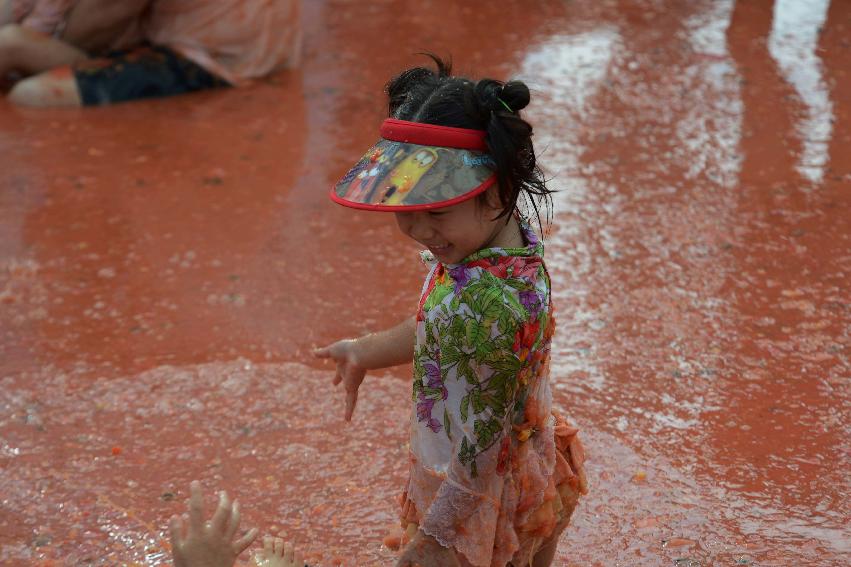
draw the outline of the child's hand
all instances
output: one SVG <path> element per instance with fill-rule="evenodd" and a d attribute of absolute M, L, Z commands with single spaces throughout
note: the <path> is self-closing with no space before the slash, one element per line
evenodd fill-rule
<path fill-rule="evenodd" d="M 336 363 L 336 374 L 333 382 L 335 386 L 342 382 L 346 391 L 346 401 L 345 420 L 350 422 L 357 400 L 359 387 L 364 379 L 367 369 L 357 364 L 355 340 L 342 340 L 314 351 L 314 357 L 326 359 L 333 359 Z"/>
<path fill-rule="evenodd" d="M 232 567 L 237 557 L 254 542 L 257 536 L 257 530 L 253 528 L 237 540 L 234 540 L 240 521 L 239 507 L 235 500 L 232 506 L 225 492 L 221 493 L 219 504 L 211 520 L 204 522 L 203 497 L 200 483 L 194 480 L 190 486 L 189 514 L 182 517 L 173 516 L 170 525 L 172 551 L 175 567 Z"/>
<path fill-rule="evenodd" d="M 406 547 L 396 564 L 396 567 L 460 567 L 460 563 L 454 550 L 444 547 L 432 537 L 418 531 L 414 537 Z"/>

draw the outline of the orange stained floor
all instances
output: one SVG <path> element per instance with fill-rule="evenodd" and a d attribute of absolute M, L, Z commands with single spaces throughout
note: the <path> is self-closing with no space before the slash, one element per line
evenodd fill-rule
<path fill-rule="evenodd" d="M 528 113 L 541 161 L 559 192 L 546 244 L 559 321 L 552 379 L 556 404 L 582 427 L 592 488 L 559 548 L 557 566 L 838 566 L 851 564 L 851 426 L 849 396 L 851 336 L 851 3 L 844 0 L 703 0 L 669 3 L 648 0 L 451 2 L 305 0 L 303 67 L 248 88 L 87 110 L 21 110 L 0 101 L 0 565 L 166 565 L 166 520 L 184 507 L 190 479 L 201 479 L 208 492 L 223 487 L 242 502 L 246 524 L 290 535 L 321 565 L 392 565 L 396 554 L 382 546 L 405 475 L 410 368 L 397 368 L 367 379 L 352 425 L 342 422 L 343 397 L 331 387 L 332 370 L 310 359 L 311 347 L 395 323 L 412 312 L 424 273 L 413 247 L 398 234 L 392 216 L 346 210 L 327 200 L 327 191 L 375 138 L 387 105 L 381 87 L 393 73 L 421 61 L 418 50 L 453 55 L 457 73 L 527 80 L 534 93 Z"/>

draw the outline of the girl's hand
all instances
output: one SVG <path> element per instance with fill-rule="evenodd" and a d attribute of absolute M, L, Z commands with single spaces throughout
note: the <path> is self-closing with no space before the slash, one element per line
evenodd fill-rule
<path fill-rule="evenodd" d="M 454 550 L 442 546 L 432 537 L 418 531 L 414 537 L 406 547 L 396 564 L 396 567 L 460 567 L 460 563 Z"/>
<path fill-rule="evenodd" d="M 346 392 L 346 400 L 345 421 L 351 421 L 358 395 L 358 389 L 365 377 L 367 369 L 358 364 L 356 354 L 357 344 L 356 340 L 346 339 L 313 351 L 316 358 L 333 359 L 336 363 L 336 374 L 333 382 L 335 386 L 342 382 Z"/>
<path fill-rule="evenodd" d="M 231 505 L 226 493 L 221 493 L 218 507 L 210 521 L 205 521 L 201 487 L 199 481 L 193 481 L 190 486 L 189 516 L 176 516 L 171 519 L 170 525 L 172 552 L 175 567 L 232 567 L 240 554 L 251 545 L 257 536 L 257 529 L 252 529 L 239 539 L 235 539 L 239 527 L 240 517 L 238 505 L 236 501 Z"/>

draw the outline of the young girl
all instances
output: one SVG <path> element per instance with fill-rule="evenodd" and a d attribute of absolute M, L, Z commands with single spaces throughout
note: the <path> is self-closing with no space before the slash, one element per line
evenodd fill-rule
<path fill-rule="evenodd" d="M 450 66 L 435 57 L 437 72 L 424 68 L 409 69 L 388 83 L 390 118 L 381 126 L 381 139 L 332 190 L 332 199 L 345 206 L 394 213 L 401 231 L 428 249 L 421 257 L 430 267 L 415 316 L 386 331 L 337 342 L 316 351 L 316 355 L 337 362 L 336 384 L 343 383 L 347 394 L 346 419 L 350 420 L 366 371 L 412 361 L 414 365 L 409 478 L 401 499 L 401 519 L 410 539 L 397 566 L 550 566 L 560 537 L 581 494 L 587 493 L 583 451 L 574 429 L 552 412 L 548 365 L 554 324 L 549 277 L 543 261 L 543 246 L 517 208 L 521 195 L 538 211 L 535 198 L 549 198 L 531 143 L 532 127 L 519 115 L 529 102 L 529 90 L 522 82 L 474 81 L 450 75 Z"/>

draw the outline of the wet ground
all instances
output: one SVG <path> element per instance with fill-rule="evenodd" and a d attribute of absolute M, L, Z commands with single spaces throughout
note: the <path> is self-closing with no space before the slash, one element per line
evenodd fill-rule
<path fill-rule="evenodd" d="M 183 509 L 190 478 L 232 492 L 244 505 L 246 524 L 287 533 L 315 551 L 320 564 L 392 565 L 394 555 L 380 541 L 395 518 L 394 498 L 404 478 L 409 368 L 394 369 L 367 380 L 353 424 L 342 422 L 343 399 L 330 385 L 331 371 L 310 359 L 312 346 L 389 325 L 411 312 L 424 272 L 390 216 L 344 210 L 325 198 L 329 187 L 374 139 L 385 109 L 381 85 L 425 49 L 454 56 L 457 72 L 526 80 L 535 89 L 529 112 L 540 157 L 559 192 L 546 243 L 559 318 L 553 379 L 556 404 L 583 428 L 592 487 L 559 551 L 558 566 L 841 565 L 851 563 L 849 379 L 851 372 L 851 3 L 842 0 L 564 1 L 471 3 L 306 0 L 304 67 L 250 88 L 84 111 L 17 110 L 0 101 L 0 565 L 162 565 L 168 556 L 164 528 L 170 515 Z"/>

